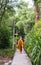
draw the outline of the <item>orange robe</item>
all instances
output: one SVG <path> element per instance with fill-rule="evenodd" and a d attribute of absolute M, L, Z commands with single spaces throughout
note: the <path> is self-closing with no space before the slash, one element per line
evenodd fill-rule
<path fill-rule="evenodd" d="M 20 52 L 22 52 L 23 42 L 20 38 L 18 41 L 18 48 Z"/>

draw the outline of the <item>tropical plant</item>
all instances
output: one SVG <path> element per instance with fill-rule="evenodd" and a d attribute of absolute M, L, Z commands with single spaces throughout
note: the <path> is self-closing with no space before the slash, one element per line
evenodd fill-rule
<path fill-rule="evenodd" d="M 29 53 L 29 57 L 30 56 L 33 63 L 33 65 L 41 65 L 41 25 L 40 27 L 41 23 L 41 19 L 40 21 L 37 22 L 39 23 L 36 23 L 30 32 L 31 33 L 27 33 L 29 34 L 27 35 L 25 40 L 27 41 L 24 43 L 27 43 L 25 49 L 26 47 L 26 51 Z"/>

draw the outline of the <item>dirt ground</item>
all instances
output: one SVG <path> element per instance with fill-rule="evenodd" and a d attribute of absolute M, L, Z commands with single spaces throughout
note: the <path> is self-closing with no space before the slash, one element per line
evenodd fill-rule
<path fill-rule="evenodd" d="M 5 65 L 3 64 L 11 60 L 11 58 L 5 57 L 5 58 L 1 56 L 0 57 L 0 65 Z"/>

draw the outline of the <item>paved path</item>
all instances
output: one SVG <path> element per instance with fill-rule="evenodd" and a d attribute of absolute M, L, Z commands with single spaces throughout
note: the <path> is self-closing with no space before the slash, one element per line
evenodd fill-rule
<path fill-rule="evenodd" d="M 25 54 L 24 48 L 21 54 L 18 49 L 17 51 L 16 49 L 15 55 L 11 64 L 12 65 L 32 65 L 30 60 L 26 53 Z"/>

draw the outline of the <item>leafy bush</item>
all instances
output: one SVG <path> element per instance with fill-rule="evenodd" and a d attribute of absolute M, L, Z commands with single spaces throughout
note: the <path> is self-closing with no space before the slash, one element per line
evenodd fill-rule
<path fill-rule="evenodd" d="M 25 43 L 27 43 L 25 47 L 26 51 L 29 53 L 29 57 L 30 56 L 33 63 L 33 65 L 41 65 L 41 20 L 39 21 L 35 24 L 33 28 L 30 32 L 26 37 L 25 39 Z"/>
<path fill-rule="evenodd" d="M 13 58 L 15 51 L 15 49 L 11 49 L 7 48 L 9 49 L 0 49 L 0 56 L 5 57 Z"/>
<path fill-rule="evenodd" d="M 9 47 L 10 45 L 9 37 L 10 39 L 10 37 L 8 29 L 6 27 L 4 28 L 5 27 L 0 27 L 0 48 L 4 48 L 2 49 Z"/>

